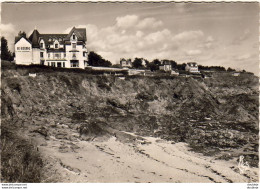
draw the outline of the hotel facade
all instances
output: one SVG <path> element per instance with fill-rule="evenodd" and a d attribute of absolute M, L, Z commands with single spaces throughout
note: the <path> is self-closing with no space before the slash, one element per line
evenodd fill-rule
<path fill-rule="evenodd" d="M 20 33 L 15 38 L 15 60 L 16 64 L 25 65 L 37 64 L 41 65 L 57 67 L 72 68 L 80 68 L 84 69 L 87 65 L 88 61 L 88 53 L 86 47 L 86 43 L 87 39 L 86 34 L 86 28 L 77 28 L 73 27 L 69 34 L 40 34 L 36 28 L 28 38 Z"/>

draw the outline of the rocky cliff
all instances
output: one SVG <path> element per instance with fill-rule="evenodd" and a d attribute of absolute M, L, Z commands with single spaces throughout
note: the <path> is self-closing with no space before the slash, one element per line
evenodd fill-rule
<path fill-rule="evenodd" d="M 82 140 L 92 140 L 98 136 L 106 136 L 115 135 L 115 131 L 128 131 L 144 136 L 155 136 L 174 142 L 187 142 L 193 150 L 208 155 L 214 155 L 220 159 L 228 159 L 244 155 L 251 166 L 258 167 L 258 84 L 258 77 L 244 72 L 239 77 L 235 77 L 228 73 L 215 73 L 212 78 L 174 77 L 142 77 L 130 76 L 122 77 L 94 75 L 81 72 L 76 73 L 72 71 L 52 71 L 47 69 L 18 68 L 14 69 L 3 69 L 2 74 L 2 120 L 7 122 L 7 127 L 11 123 L 23 133 L 30 132 L 37 132 L 46 137 L 53 135 L 57 137 L 74 137 L 51 129 L 59 125 L 65 125 L 78 132 Z M 37 77 L 29 77 L 28 74 L 37 72 Z"/>

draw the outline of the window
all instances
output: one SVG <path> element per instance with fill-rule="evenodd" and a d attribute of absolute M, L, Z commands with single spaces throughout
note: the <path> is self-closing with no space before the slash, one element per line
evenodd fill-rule
<path fill-rule="evenodd" d="M 51 66 L 55 67 L 55 62 L 51 62 Z"/>
<path fill-rule="evenodd" d="M 76 38 L 74 33 L 73 36 L 73 40 L 77 39 Z"/>
<path fill-rule="evenodd" d="M 71 67 L 79 67 L 79 63 L 77 62 L 72 62 L 71 65 Z"/>
<path fill-rule="evenodd" d="M 51 42 L 52 40 L 50 37 L 48 41 Z"/>
<path fill-rule="evenodd" d="M 57 62 L 57 67 L 61 67 L 61 62 Z"/>
<path fill-rule="evenodd" d="M 40 52 L 40 56 L 42 59 L 44 55 L 43 52 Z"/>
<path fill-rule="evenodd" d="M 64 57 L 66 57 L 66 53 L 64 53 Z"/>
<path fill-rule="evenodd" d="M 63 62 L 63 67 L 65 67 L 65 62 Z"/>
<path fill-rule="evenodd" d="M 76 53 L 74 51 L 72 57 L 75 58 L 76 58 Z"/>
<path fill-rule="evenodd" d="M 73 47 L 75 50 L 76 46 L 76 43 L 73 43 L 72 45 L 72 49 Z"/>
<path fill-rule="evenodd" d="M 88 62 L 86 61 L 84 61 L 85 68 L 86 67 L 88 66 Z"/>
<path fill-rule="evenodd" d="M 48 61 L 48 65 L 49 67 L 49 63 Z"/>
<path fill-rule="evenodd" d="M 57 49 L 58 48 L 58 44 L 55 44 L 55 48 Z"/>
<path fill-rule="evenodd" d="M 83 52 L 83 57 L 85 57 L 85 52 Z"/>
<path fill-rule="evenodd" d="M 43 43 L 40 43 L 40 47 L 43 48 Z"/>
<path fill-rule="evenodd" d="M 56 53 L 55 56 L 55 58 L 58 58 L 56 59 L 60 58 L 60 54 Z"/>
<path fill-rule="evenodd" d="M 48 58 L 50 58 L 50 54 L 48 54 Z"/>

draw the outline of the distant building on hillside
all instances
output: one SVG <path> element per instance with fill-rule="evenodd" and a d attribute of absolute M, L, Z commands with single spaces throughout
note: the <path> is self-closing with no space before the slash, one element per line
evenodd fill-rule
<path fill-rule="evenodd" d="M 180 73 L 176 70 L 171 70 L 171 75 L 174 75 L 178 76 L 179 74 Z"/>
<path fill-rule="evenodd" d="M 146 67 L 146 63 L 144 59 L 145 58 L 141 58 L 142 62 L 142 66 L 145 67 Z"/>
<path fill-rule="evenodd" d="M 162 60 L 161 62 L 161 66 L 159 66 L 159 70 L 170 71 L 172 70 L 172 66 L 170 62 L 166 60 Z"/>
<path fill-rule="evenodd" d="M 198 64 L 194 62 L 189 62 L 188 64 L 187 62 L 185 69 L 187 72 L 194 73 L 200 73 L 200 71 L 198 69 Z"/>
<path fill-rule="evenodd" d="M 234 77 L 240 76 L 240 73 L 239 72 L 236 72 L 232 73 L 232 76 L 236 76 Z"/>
<path fill-rule="evenodd" d="M 15 37 L 15 56 L 16 64 L 30 65 L 31 64 L 38 64 L 48 66 L 58 67 L 73 68 L 80 68 L 84 69 L 87 65 L 88 57 L 86 46 L 87 37 L 86 36 L 86 28 L 77 28 L 73 27 L 69 34 L 41 34 L 35 29 L 29 38 L 19 33 L 17 37 Z"/>
<path fill-rule="evenodd" d="M 127 59 L 121 58 L 120 61 L 120 65 L 123 67 L 132 67 L 132 64 L 131 59 Z"/>

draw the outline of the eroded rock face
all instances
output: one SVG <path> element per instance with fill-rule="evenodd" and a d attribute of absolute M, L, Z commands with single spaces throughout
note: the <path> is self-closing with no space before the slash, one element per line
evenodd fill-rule
<path fill-rule="evenodd" d="M 206 153 L 214 147 L 216 152 L 224 148 L 242 149 L 242 153 L 247 152 L 248 158 L 255 162 L 258 158 L 257 152 L 258 140 L 258 78 L 252 75 L 244 74 L 236 78 L 224 73 L 215 74 L 213 78 L 200 79 L 176 77 L 172 78 L 153 78 L 149 77 L 136 78 L 128 77 L 124 80 L 113 77 L 86 75 L 78 73 L 39 73 L 35 79 L 15 73 L 20 71 L 11 70 L 9 75 L 19 75 L 15 78 L 9 77 L 2 77 L 2 118 L 20 120 L 20 127 L 29 127 L 36 132 L 44 136 L 50 135 L 60 140 L 74 140 L 69 133 L 57 132 L 57 130 L 67 127 L 78 131 L 82 140 L 92 140 L 97 137 L 113 135 L 106 128 L 135 132 L 142 135 L 159 137 L 176 142 L 187 142 L 195 149 Z M 66 151 L 65 147 L 60 149 Z M 120 134 L 119 138 L 124 138 Z"/>

